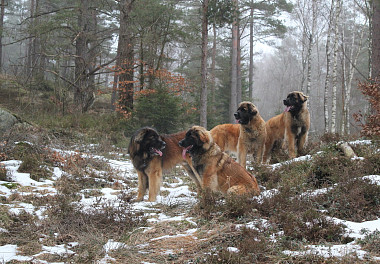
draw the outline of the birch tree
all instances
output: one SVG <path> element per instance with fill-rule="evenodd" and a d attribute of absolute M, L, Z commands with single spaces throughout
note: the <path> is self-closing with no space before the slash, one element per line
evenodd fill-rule
<path fill-rule="evenodd" d="M 339 28 L 339 21 L 341 9 L 341 0 L 337 0 L 336 12 L 335 13 L 334 35 L 333 56 L 332 82 L 332 101 L 331 122 L 331 127 L 330 132 L 332 133 L 336 133 L 336 126 L 337 98 L 337 72 L 338 60 L 338 56 Z"/>
<path fill-rule="evenodd" d="M 331 43 L 331 37 L 333 22 L 333 17 L 335 6 L 335 4 L 336 0 L 331 0 L 331 4 L 330 9 L 328 20 L 328 26 L 326 44 L 326 74 L 324 90 L 324 101 L 323 99 L 324 107 L 324 131 L 326 134 L 329 130 L 329 113 L 328 109 L 329 97 L 330 75 L 331 55 L 331 51 L 330 47 Z"/>

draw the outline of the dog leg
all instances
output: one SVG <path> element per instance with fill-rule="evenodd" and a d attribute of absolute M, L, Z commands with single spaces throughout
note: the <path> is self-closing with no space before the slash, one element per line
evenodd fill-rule
<path fill-rule="evenodd" d="M 295 138 L 293 134 L 294 133 L 288 132 L 286 129 L 285 136 L 288 149 L 289 158 L 292 159 L 296 157 L 295 150 Z"/>
<path fill-rule="evenodd" d="M 149 184 L 148 181 L 148 177 L 145 173 L 141 171 L 137 171 L 138 177 L 138 192 L 137 196 L 136 201 L 142 201 L 146 192 L 146 188 L 147 189 Z"/>
<path fill-rule="evenodd" d="M 263 161 L 264 146 L 264 142 L 262 143 L 260 143 L 256 145 L 256 155 L 255 160 L 257 164 L 261 164 Z"/>
<path fill-rule="evenodd" d="M 237 162 L 243 167 L 246 168 L 246 149 L 242 142 L 241 144 L 238 145 L 238 150 L 237 148 L 238 154 Z"/>
<path fill-rule="evenodd" d="M 247 193 L 247 188 L 243 185 L 234 185 L 236 186 L 232 186 L 227 190 L 227 194 L 233 194 L 242 195 L 246 193 Z"/>
<path fill-rule="evenodd" d="M 264 145 L 264 151 L 263 158 L 262 160 L 264 164 L 269 163 L 270 158 L 270 154 L 273 147 L 274 141 L 272 138 L 267 138 Z"/>
<path fill-rule="evenodd" d="M 202 182 L 201 178 L 192 165 L 191 165 L 187 163 L 183 162 L 182 165 L 187 172 L 189 176 L 194 182 L 196 185 L 198 190 L 201 190 L 201 182 Z"/>
<path fill-rule="evenodd" d="M 308 135 L 306 128 L 307 127 L 302 127 L 301 132 L 299 136 L 299 138 L 297 142 L 297 147 L 298 153 L 299 155 L 303 155 L 304 150 L 304 146 L 307 141 Z"/>
<path fill-rule="evenodd" d="M 155 159 L 151 161 L 151 162 L 148 169 L 146 171 L 147 176 L 148 174 L 149 180 L 149 196 L 148 201 L 152 202 L 156 201 L 156 198 L 160 190 L 161 183 L 162 179 L 162 173 L 161 160 L 159 159 Z"/>

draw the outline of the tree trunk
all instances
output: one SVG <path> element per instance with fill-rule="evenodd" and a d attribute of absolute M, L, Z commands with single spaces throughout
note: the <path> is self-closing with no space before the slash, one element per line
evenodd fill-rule
<path fill-rule="evenodd" d="M 250 30 L 249 42 L 250 47 L 249 56 L 249 97 L 248 95 L 249 100 L 253 100 L 253 73 L 254 69 L 253 60 L 253 22 L 254 22 L 253 17 L 254 14 L 253 1 L 251 1 L 250 16 L 250 24 L 249 22 Z"/>
<path fill-rule="evenodd" d="M 202 13 L 203 17 L 202 20 L 202 47 L 201 70 L 201 86 L 200 109 L 200 125 L 206 128 L 207 128 L 207 55 L 208 33 L 208 19 L 207 15 L 208 9 L 208 0 L 203 0 Z"/>
<path fill-rule="evenodd" d="M 366 0 L 365 3 L 366 10 L 366 14 L 368 19 L 368 26 L 369 30 L 368 37 L 368 78 L 371 79 L 372 77 L 372 44 L 373 36 L 372 38 L 373 30 L 373 14 L 372 1 L 370 0 Z"/>
<path fill-rule="evenodd" d="M 237 106 L 242 100 L 242 84 L 241 67 L 241 52 L 240 39 L 239 24 L 238 26 L 238 30 L 237 49 Z"/>
<path fill-rule="evenodd" d="M 215 99 L 216 81 L 216 38 L 217 38 L 216 25 L 214 21 L 213 26 L 213 41 L 212 52 L 211 71 L 211 101 L 212 111 L 214 114 L 216 108 L 215 107 Z"/>
<path fill-rule="evenodd" d="M 363 40 L 365 29 L 364 31 L 364 27 L 360 32 L 359 41 L 356 52 L 354 52 L 355 42 L 356 37 L 355 36 L 355 32 L 352 32 L 352 36 L 351 49 L 350 55 L 348 59 L 349 65 L 348 74 L 344 74 L 347 76 L 347 85 L 345 85 L 344 102 L 343 112 L 344 126 L 342 130 L 342 133 L 350 134 L 350 110 L 349 103 L 350 105 L 351 96 L 352 82 L 355 70 L 357 65 L 358 59 L 363 47 Z"/>
<path fill-rule="evenodd" d="M 314 42 L 316 27 L 316 21 L 317 17 L 316 10 L 316 0 L 312 0 L 312 23 L 311 32 L 310 32 L 308 37 L 309 41 L 308 51 L 307 58 L 308 62 L 307 63 L 307 79 L 306 94 L 309 95 L 311 90 L 311 85 L 312 65 L 313 58 L 312 57 L 312 53 Z"/>
<path fill-rule="evenodd" d="M 134 87 L 133 83 L 134 71 L 134 61 L 133 40 L 129 30 L 130 20 L 130 14 L 134 0 L 123 0 L 119 2 L 120 8 L 120 27 L 119 31 L 118 52 L 120 60 L 120 64 L 118 86 L 119 95 L 118 104 L 118 110 L 123 114 L 128 115 L 133 108 L 133 103 Z"/>
<path fill-rule="evenodd" d="M 30 77 L 31 73 L 34 63 L 34 42 L 35 36 L 30 35 L 29 38 L 27 46 L 27 50 L 26 67 L 25 72 L 27 77 Z M 35 0 L 31 0 L 30 3 L 30 24 L 32 25 L 34 24 L 35 4 Z"/>
<path fill-rule="evenodd" d="M 1 4 L 0 9 L 1 9 L 0 14 L 0 73 L 4 72 L 3 71 L 3 64 L 2 47 L 3 43 L 2 45 L 3 34 L 4 24 L 5 6 L 5 0 L 1 0 Z"/>
<path fill-rule="evenodd" d="M 232 124 L 235 121 L 234 114 L 237 109 L 237 66 L 238 60 L 237 62 L 238 50 L 238 29 L 237 12 L 235 12 L 234 16 L 234 20 L 232 24 L 232 40 L 231 61 L 231 84 L 230 97 L 229 116 L 229 120 Z M 233 0 L 233 4 L 237 10 L 238 3 L 238 0 Z"/>
<path fill-rule="evenodd" d="M 380 25 L 380 0 L 373 0 L 373 15 L 372 24 L 373 22 L 372 30 L 373 28 L 372 35 L 372 53 L 373 51 L 372 58 L 372 77 L 375 78 L 380 78 Z"/>
<path fill-rule="evenodd" d="M 87 111 L 94 101 L 95 82 L 94 75 L 90 74 L 96 62 L 94 51 L 96 45 L 94 39 L 96 36 L 95 34 L 96 22 L 92 13 L 90 5 L 91 1 L 87 0 L 81 0 L 80 3 L 78 18 L 78 25 L 79 31 L 76 37 L 76 42 L 75 46 L 76 50 L 75 67 L 75 80 L 74 103 L 77 110 L 83 113 Z"/>
<path fill-rule="evenodd" d="M 326 75 L 324 91 L 324 123 L 325 129 L 324 127 L 324 132 L 327 133 L 329 129 L 329 119 L 328 100 L 329 96 L 330 76 L 331 52 L 330 50 L 331 36 L 331 32 L 333 21 L 334 8 L 335 4 L 335 0 L 331 0 L 331 6 L 328 24 L 328 28 L 326 44 Z"/>
<path fill-rule="evenodd" d="M 339 28 L 338 26 L 341 7 L 341 3 L 340 0 L 337 1 L 337 6 L 335 14 L 334 38 L 333 62 L 332 83 L 332 103 L 331 124 L 331 128 L 330 132 L 332 133 L 336 133 L 336 122 L 337 100 L 337 72 L 338 50 Z"/>

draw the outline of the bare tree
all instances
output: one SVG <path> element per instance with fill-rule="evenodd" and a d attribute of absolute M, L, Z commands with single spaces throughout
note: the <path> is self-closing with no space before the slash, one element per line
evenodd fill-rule
<path fill-rule="evenodd" d="M 343 96 L 343 110 L 342 117 L 341 134 L 348 134 L 350 129 L 350 109 L 349 105 L 351 100 L 351 96 L 352 82 L 360 53 L 362 52 L 363 46 L 363 41 L 365 30 L 367 24 L 367 20 L 365 20 L 362 26 L 358 25 L 359 30 L 353 28 L 349 28 L 345 30 L 347 26 L 346 23 L 342 31 L 342 49 L 343 53 L 344 77 L 344 90 L 342 94 Z M 357 13 L 354 5 L 352 9 L 353 15 L 349 15 L 353 20 L 353 27 L 356 27 L 356 21 Z M 348 45 L 346 41 L 345 42 L 344 33 L 345 31 L 353 33 L 350 37 L 351 41 Z M 356 32 L 361 32 L 358 36 Z M 349 68 L 347 70 L 346 64 Z M 358 42 L 356 41 L 358 38 Z"/>
<path fill-rule="evenodd" d="M 327 133 L 329 129 L 329 119 L 328 102 L 329 94 L 330 76 L 331 54 L 330 46 L 331 42 L 331 37 L 333 21 L 333 17 L 335 6 L 335 4 L 336 0 L 331 0 L 331 4 L 330 9 L 328 20 L 328 27 L 326 43 L 326 74 L 324 90 L 324 103 L 323 101 L 324 107 L 324 132 Z"/>
<path fill-rule="evenodd" d="M 238 4 L 238 0 L 233 0 L 233 4 L 235 9 L 233 21 L 232 26 L 232 31 L 231 64 L 231 80 L 229 114 L 229 120 L 232 124 L 235 120 L 234 115 L 235 110 L 236 112 L 237 106 L 237 97 L 238 97 L 237 93 L 238 79 L 237 81 L 238 57 L 238 39 L 239 35 L 238 24 L 238 16 L 237 12 Z"/>
<path fill-rule="evenodd" d="M 75 79 L 74 102 L 79 111 L 86 112 L 94 101 L 95 97 L 94 93 L 95 89 L 95 79 L 93 74 L 96 62 L 96 57 L 95 53 L 96 49 L 96 15 L 94 14 L 95 10 L 91 8 L 92 1 L 88 0 L 81 0 L 79 5 L 78 24 L 79 31 L 76 37 L 75 47 L 76 51 L 75 64 Z"/>
<path fill-rule="evenodd" d="M 129 113 L 133 108 L 133 100 L 134 88 L 133 84 L 134 70 L 134 61 L 133 40 L 131 32 L 129 32 L 130 20 L 130 15 L 134 1 L 135 0 L 122 0 L 119 2 L 120 16 L 120 21 L 119 36 L 117 52 L 118 58 L 118 69 L 119 73 L 118 78 L 118 90 L 119 94 L 118 105 L 118 110 L 124 113 Z"/>
<path fill-rule="evenodd" d="M 208 18 L 207 14 L 208 8 L 208 0 L 203 0 L 202 11 L 202 48 L 201 71 L 201 87 L 200 110 L 200 125 L 207 128 L 207 57 L 208 35 Z"/>
<path fill-rule="evenodd" d="M 379 77 L 380 79 L 380 0 L 373 0 L 372 2 L 373 6 L 372 29 L 372 76 L 374 78 Z"/>
<path fill-rule="evenodd" d="M 2 57 L 3 49 L 3 36 L 4 24 L 5 6 L 5 0 L 1 0 L 0 11 L 0 73 L 3 72 L 3 63 L 2 65 L 3 59 L 3 55 Z"/>
<path fill-rule="evenodd" d="M 337 115 L 336 117 L 337 107 L 337 69 L 338 59 L 338 55 L 339 27 L 339 21 L 341 9 L 341 0 L 337 0 L 337 5 L 335 15 L 334 35 L 334 39 L 333 60 L 332 81 L 332 101 L 331 122 L 331 127 L 330 132 L 332 133 L 336 133 L 336 123 Z"/>
<path fill-rule="evenodd" d="M 253 60 L 253 55 L 254 39 L 253 37 L 254 31 L 253 32 L 254 27 L 254 13 L 253 0 L 251 0 L 250 12 L 249 23 L 250 32 L 249 39 L 249 72 L 248 76 L 249 80 L 248 82 L 249 84 L 249 94 L 248 98 L 253 99 L 253 73 L 254 69 Z"/>

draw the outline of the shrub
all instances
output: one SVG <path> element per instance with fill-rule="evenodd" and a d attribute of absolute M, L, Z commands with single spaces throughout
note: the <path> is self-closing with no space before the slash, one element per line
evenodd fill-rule
<path fill-rule="evenodd" d="M 372 220 L 377 219 L 380 215 L 380 213 L 378 209 L 380 205 L 380 186 L 371 183 L 367 180 L 359 179 L 360 178 L 344 182 L 339 184 L 327 193 L 316 197 L 315 201 L 325 209 L 329 215 L 342 219 L 359 222 L 366 220 Z"/>
<path fill-rule="evenodd" d="M 7 181 L 7 171 L 5 167 L 0 164 L 0 181 Z"/>
<path fill-rule="evenodd" d="M 361 129 L 361 134 L 365 136 L 372 137 L 380 137 L 380 79 L 378 78 L 362 83 L 360 82 L 358 87 L 365 96 L 366 94 L 368 100 L 371 107 L 371 112 L 364 115 L 360 112 L 354 115 L 356 121 L 361 123 L 362 131 Z"/>
<path fill-rule="evenodd" d="M 308 182 L 313 186 L 318 188 L 325 185 L 335 184 L 335 183 L 347 181 L 349 179 L 362 173 L 361 166 L 359 166 L 358 162 L 352 160 L 348 157 L 337 155 L 331 152 L 326 152 L 322 154 L 314 157 L 312 165 L 308 175 Z"/>
<path fill-rule="evenodd" d="M 379 248 L 380 242 L 380 231 L 378 230 L 376 230 L 372 232 L 371 233 L 366 230 L 364 230 L 365 237 L 364 238 L 359 240 L 358 243 L 359 244 L 363 247 L 363 249 L 376 254 L 380 254 L 380 246 Z"/>
<path fill-rule="evenodd" d="M 202 217 L 208 220 L 216 218 L 220 220 L 236 219 L 242 217 L 251 216 L 255 213 L 255 209 L 254 204 L 249 196 L 241 195 L 231 194 L 224 196 L 220 193 L 212 192 L 210 190 L 206 190 L 201 193 L 199 198 L 199 202 L 194 206 L 193 213 Z"/>
<path fill-rule="evenodd" d="M 148 94 L 139 96 L 136 101 L 136 105 L 134 111 L 134 117 L 138 119 L 139 126 L 151 126 L 155 128 L 162 133 L 171 133 L 177 130 L 183 120 L 181 120 L 181 117 L 184 117 L 186 113 L 183 102 L 181 98 L 172 94 L 165 88 L 159 88 Z"/>

